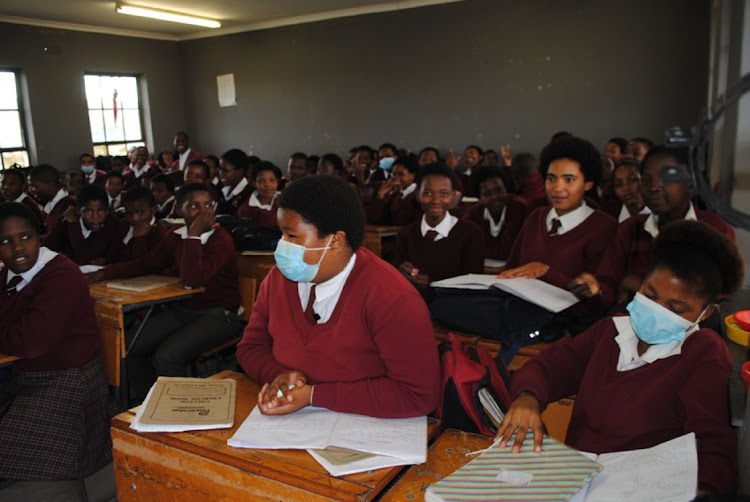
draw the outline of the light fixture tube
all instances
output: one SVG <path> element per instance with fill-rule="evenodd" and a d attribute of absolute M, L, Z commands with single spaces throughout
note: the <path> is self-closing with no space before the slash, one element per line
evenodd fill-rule
<path fill-rule="evenodd" d="M 221 27 L 220 21 L 205 18 L 144 7 L 136 6 L 120 3 L 116 3 L 116 12 L 123 14 L 131 15 L 173 22 L 195 25 L 210 28 L 217 28 Z"/>

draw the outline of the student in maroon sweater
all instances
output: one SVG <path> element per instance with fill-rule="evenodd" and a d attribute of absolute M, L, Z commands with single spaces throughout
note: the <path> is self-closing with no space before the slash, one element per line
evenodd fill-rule
<path fill-rule="evenodd" d="M 484 152 L 478 145 L 470 145 L 465 148 L 463 156 L 464 162 L 467 167 L 465 171 L 460 175 L 462 185 L 464 189 L 464 195 L 471 197 L 478 197 L 476 178 L 477 172 L 482 165 L 484 165 Z"/>
<path fill-rule="evenodd" d="M 75 207 L 75 199 L 69 196 L 67 192 L 62 188 L 62 179 L 59 171 L 51 165 L 45 164 L 41 164 L 31 169 L 29 176 L 29 192 L 41 206 L 45 219 L 43 222 L 43 226 L 45 233 L 42 238 L 42 242 L 54 229 L 56 225 L 62 221 L 64 211 L 71 207 Z"/>
<path fill-rule="evenodd" d="M 246 176 L 249 169 L 249 160 L 247 155 L 242 151 L 238 149 L 231 149 L 224 153 L 219 161 L 220 165 L 219 172 L 222 186 L 221 190 L 222 194 L 217 209 L 217 214 L 223 214 L 236 215 L 239 208 L 246 204 L 253 190 Z"/>
<path fill-rule="evenodd" d="M 134 154 L 134 160 L 132 166 L 125 174 L 124 181 L 126 189 L 134 186 L 141 185 L 145 179 L 151 178 L 161 173 L 157 165 L 152 165 L 148 163 L 149 159 L 149 153 L 147 148 L 143 146 L 137 148 Z"/>
<path fill-rule="evenodd" d="M 143 186 L 137 186 L 129 189 L 123 196 L 123 201 L 125 212 L 125 218 L 119 222 L 115 242 L 117 249 L 115 256 L 115 262 L 125 262 L 140 258 L 146 255 L 159 244 L 161 240 L 167 232 L 166 228 L 155 218 L 156 204 L 152 191 Z"/>
<path fill-rule="evenodd" d="M 454 188 L 452 172 L 446 165 L 436 163 L 425 166 L 421 169 L 418 181 L 420 201 L 424 215 L 420 220 L 400 230 L 397 236 L 395 264 L 406 278 L 425 293 L 431 282 L 470 273 L 482 273 L 484 265 L 484 244 L 481 229 L 473 222 L 459 220 L 448 212 L 448 208 L 454 196 Z"/>
<path fill-rule="evenodd" d="M 275 254 L 277 263 L 262 284 L 243 338 L 238 346 L 237 359 L 253 380 L 263 385 L 257 399 L 263 414 L 288 414 L 308 405 L 323 407 L 336 411 L 380 417 L 405 417 L 425 415 L 435 408 L 440 390 L 438 357 L 428 313 L 418 293 L 395 269 L 361 246 L 364 237 L 365 215 L 355 189 L 339 176 L 315 175 L 291 182 L 279 198 L 279 222 L 283 235 Z"/>
<path fill-rule="evenodd" d="M 149 320 L 128 355 L 128 366 L 132 384 L 138 398 L 142 400 L 158 375 L 169 376 L 186 376 L 186 366 L 201 353 L 234 337 L 238 333 L 237 312 L 241 302 L 238 290 L 236 254 L 231 236 L 215 222 L 215 204 L 207 187 L 199 184 L 185 184 L 178 192 L 178 202 L 185 220 L 185 225 L 167 233 L 157 247 L 141 258 L 133 261 L 109 265 L 102 270 L 88 275 L 91 281 L 130 277 L 159 273 L 177 276 L 186 288 L 206 288 L 204 292 L 177 303 L 173 303 Z"/>
<path fill-rule="evenodd" d="M 188 162 L 184 170 L 184 179 L 182 184 L 193 183 L 201 183 L 208 187 L 211 192 L 213 199 L 218 203 L 223 197 L 223 195 L 218 187 L 211 182 L 210 169 L 209 165 L 204 160 L 193 160 Z M 176 208 L 175 214 L 179 213 L 179 208 Z"/>
<path fill-rule="evenodd" d="M 149 187 L 154 197 L 157 206 L 156 213 L 156 219 L 172 218 L 175 217 L 175 210 L 176 204 L 174 179 L 170 176 L 166 174 L 159 174 L 150 179 Z"/>
<path fill-rule="evenodd" d="M 270 162 L 263 161 L 252 168 L 252 175 L 256 189 L 250 196 L 246 203 L 241 206 L 237 212 L 237 216 L 250 218 L 259 225 L 266 228 L 278 228 L 277 217 L 278 203 L 277 203 L 280 192 L 278 188 L 282 174 L 279 168 Z"/>
<path fill-rule="evenodd" d="M 64 254 L 79 265 L 102 265 L 114 261 L 117 253 L 117 242 L 115 238 L 118 226 L 118 222 L 108 209 L 108 199 L 105 190 L 98 185 L 86 185 L 81 189 L 76 202 L 76 208 L 68 208 L 64 214 L 65 220 L 57 226 L 47 238 L 44 244 L 51 249 Z"/>
<path fill-rule="evenodd" d="M 373 202 L 367 209 L 368 222 L 372 224 L 386 225 L 405 226 L 415 222 L 422 216 L 422 210 L 418 198 L 418 189 L 416 180 L 419 170 L 419 166 L 414 156 L 404 156 L 396 158 L 392 166 L 392 176 L 381 185 Z"/>
<path fill-rule="evenodd" d="M 699 329 L 697 324 L 711 315 L 720 296 L 734 293 L 741 283 L 744 265 L 736 246 L 727 238 L 708 226 L 692 221 L 682 221 L 665 227 L 655 242 L 653 267 L 643 282 L 638 295 L 628 306 L 629 315 L 604 319 L 576 338 L 561 340 L 525 365 L 514 374 L 511 390 L 514 399 L 497 434 L 503 449 L 513 433 L 518 432 L 513 451 L 518 451 L 528 429 L 532 429 L 536 450 L 541 449 L 543 432 L 541 413 L 548 403 L 572 394 L 577 395 L 565 442 L 581 450 L 598 453 L 647 448 L 688 433 L 695 433 L 698 458 L 698 492 L 733 493 L 736 481 L 736 437 L 729 423 L 728 384 L 733 364 L 726 347 L 718 335 L 709 329 Z"/>
<path fill-rule="evenodd" d="M 26 193 L 26 176 L 23 171 L 16 169 L 7 169 L 2 172 L 2 181 L 0 185 L 0 195 L 8 202 L 17 202 L 22 203 L 28 207 L 33 212 L 40 222 L 45 221 L 41 209 L 36 201 Z"/>
<path fill-rule="evenodd" d="M 529 153 L 519 153 L 513 159 L 511 167 L 511 171 L 515 187 L 515 193 L 526 200 L 531 207 L 539 207 L 546 204 L 545 180 L 539 172 L 539 162 L 533 154 Z"/>
<path fill-rule="evenodd" d="M 508 188 L 510 184 L 506 174 L 500 168 L 482 167 L 475 172 L 476 192 L 479 196 L 479 202 L 473 205 L 461 219 L 476 223 L 483 230 L 485 247 L 484 258 L 506 261 L 528 213 L 527 203 L 520 197 L 510 194 Z"/>
<path fill-rule="evenodd" d="M 5 266 L 0 273 L 0 352 L 20 357 L 11 367 L 9 376 L 0 380 L 0 443 L 4 452 L 0 456 L 0 477 L 4 480 L 56 480 L 82 478 L 104 467 L 113 458 L 108 424 L 114 411 L 100 357 L 100 337 L 88 285 L 76 265 L 64 256 L 40 246 L 39 222 L 31 210 L 21 203 L 7 202 L 0 205 L 0 260 Z"/>
<path fill-rule="evenodd" d="M 626 159 L 620 164 L 616 166 L 613 172 L 613 190 L 616 200 L 611 200 L 604 203 L 601 207 L 602 211 L 617 219 L 619 224 L 632 216 L 640 214 L 650 214 L 650 209 L 646 206 L 641 193 L 641 177 L 639 165 L 634 161 L 630 159 Z"/>

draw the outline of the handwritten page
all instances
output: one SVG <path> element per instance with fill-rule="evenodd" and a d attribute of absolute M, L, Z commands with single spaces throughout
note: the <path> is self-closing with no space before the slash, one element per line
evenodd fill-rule
<path fill-rule="evenodd" d="M 421 463 L 426 461 L 427 417 L 419 417 L 400 419 L 386 419 L 334 412 L 323 408 L 307 407 L 288 415 L 270 416 L 263 415 L 256 406 L 248 417 L 228 442 L 229 446 L 249 448 L 278 449 L 323 449 L 332 446 L 349 450 L 399 458 L 410 463 Z"/>
<path fill-rule="evenodd" d="M 598 456 L 597 461 L 604 466 L 604 470 L 589 486 L 586 502 L 605 502 L 618 500 L 639 501 L 684 502 L 695 498 L 697 487 L 697 456 L 694 432 L 650 448 L 639 450 L 602 454 Z"/>

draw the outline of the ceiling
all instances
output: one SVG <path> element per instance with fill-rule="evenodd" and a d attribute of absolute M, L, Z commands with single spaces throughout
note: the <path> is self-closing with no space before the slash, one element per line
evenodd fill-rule
<path fill-rule="evenodd" d="M 125 15 L 115 13 L 115 0 L 3 0 L 0 4 L 0 22 L 6 22 L 84 31 L 170 40 L 187 40 L 317 21 L 335 18 L 413 8 L 436 4 L 449 3 L 463 0 L 235 0 L 125 0 L 127 4 L 154 8 L 215 19 L 223 23 L 220 29 L 210 29 Z"/>

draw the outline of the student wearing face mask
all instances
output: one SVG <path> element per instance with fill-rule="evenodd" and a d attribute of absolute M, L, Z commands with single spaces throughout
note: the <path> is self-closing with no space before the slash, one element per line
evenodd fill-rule
<path fill-rule="evenodd" d="M 91 154 L 85 153 L 80 156 L 81 173 L 84 185 L 95 184 L 104 188 L 106 172 L 95 168 L 95 159 Z"/>
<path fill-rule="evenodd" d="M 263 385 L 257 399 L 261 412 L 270 415 L 289 414 L 311 404 L 337 411 L 380 417 L 405 417 L 425 415 L 436 407 L 440 389 L 438 357 L 428 312 L 419 294 L 397 270 L 361 246 L 364 237 L 365 215 L 355 189 L 339 176 L 320 175 L 301 178 L 290 184 L 279 197 L 278 223 L 283 234 L 275 253 L 276 265 L 262 283 L 246 330 L 237 350 L 238 361 L 251 379 Z"/>
<path fill-rule="evenodd" d="M 514 447 L 517 452 L 525 438 L 527 429 L 532 428 L 536 450 L 541 448 L 543 435 L 541 413 L 546 404 L 571 394 L 577 395 L 565 443 L 581 450 L 597 453 L 647 448 L 691 432 L 695 433 L 698 458 L 698 492 L 732 493 L 736 480 L 736 437 L 729 424 L 728 399 L 728 382 L 733 363 L 724 343 L 715 331 L 697 326 L 716 310 L 718 298 L 735 292 L 742 282 L 744 263 L 735 243 L 704 223 L 693 221 L 680 221 L 663 228 L 654 244 L 654 263 L 634 298 L 626 307 L 629 314 L 605 319 L 575 338 L 561 340 L 525 365 L 514 374 L 511 391 L 514 400 L 498 432 L 502 449 L 515 431 L 519 432 Z"/>

